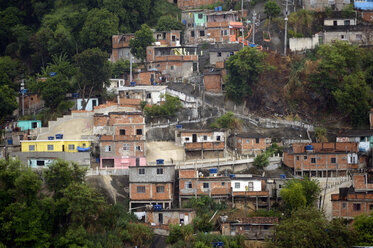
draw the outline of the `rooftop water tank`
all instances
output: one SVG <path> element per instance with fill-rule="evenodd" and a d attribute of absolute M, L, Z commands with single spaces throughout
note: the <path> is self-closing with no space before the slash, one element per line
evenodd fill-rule
<path fill-rule="evenodd" d="M 54 140 L 54 136 L 48 136 L 48 140 Z"/>
<path fill-rule="evenodd" d="M 163 207 L 161 206 L 163 205 L 154 205 L 153 208 L 154 211 L 161 211 Z"/>
<path fill-rule="evenodd" d="M 305 148 L 306 152 L 312 152 L 313 150 L 313 146 L 311 145 L 306 145 Z"/>
<path fill-rule="evenodd" d="M 164 159 L 157 159 L 156 162 L 157 165 L 164 165 Z"/>
<path fill-rule="evenodd" d="M 222 11 L 222 6 L 219 6 L 218 9 L 220 11 Z"/>
<path fill-rule="evenodd" d="M 13 139 L 8 139 L 7 142 L 8 145 L 13 145 Z"/>
<path fill-rule="evenodd" d="M 219 11 L 218 10 L 218 7 L 215 7 L 215 12 Z"/>
<path fill-rule="evenodd" d="M 210 174 L 217 174 L 218 170 L 217 168 L 210 168 L 209 171 Z"/>
<path fill-rule="evenodd" d="M 63 134 L 57 134 L 55 135 L 56 139 L 63 139 Z"/>
<path fill-rule="evenodd" d="M 130 82 L 130 86 L 136 86 L 136 82 L 132 81 L 134 82 Z"/>
<path fill-rule="evenodd" d="M 182 125 L 179 124 L 175 126 L 177 127 L 175 128 L 182 129 Z"/>

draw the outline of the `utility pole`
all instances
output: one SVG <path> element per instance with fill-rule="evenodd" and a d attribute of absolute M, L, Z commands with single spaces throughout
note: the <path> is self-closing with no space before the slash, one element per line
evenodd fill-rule
<path fill-rule="evenodd" d="M 24 116 L 24 96 L 25 92 L 24 85 L 24 79 L 22 79 L 21 86 L 22 101 L 22 116 Z"/>
<path fill-rule="evenodd" d="M 130 52 L 130 84 L 133 80 L 132 71 L 132 55 Z"/>
<path fill-rule="evenodd" d="M 253 36 L 252 43 L 255 44 L 255 32 L 256 18 L 256 13 L 254 9 L 253 14 L 253 18 L 252 16 L 253 20 L 252 24 L 253 26 L 253 31 L 252 36 L 253 34 L 252 38 Z"/>
<path fill-rule="evenodd" d="M 242 48 L 244 48 L 244 32 L 243 17 L 243 0 L 241 0 L 241 20 L 242 26 L 241 30 L 242 34 Z"/>
<path fill-rule="evenodd" d="M 284 0 L 286 1 L 285 14 L 285 28 L 284 43 L 284 56 L 286 56 L 287 42 L 287 32 L 288 16 L 288 0 Z"/>

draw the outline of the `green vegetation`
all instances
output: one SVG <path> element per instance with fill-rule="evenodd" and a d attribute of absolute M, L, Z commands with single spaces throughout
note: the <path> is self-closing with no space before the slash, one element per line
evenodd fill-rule
<path fill-rule="evenodd" d="M 266 14 L 269 21 L 268 25 L 268 29 L 269 29 L 271 20 L 276 17 L 281 13 L 281 9 L 279 5 L 275 2 L 277 1 L 267 1 L 264 6 L 264 13 Z"/>
<path fill-rule="evenodd" d="M 327 134 L 327 130 L 325 128 L 321 127 L 316 127 L 315 129 L 315 133 L 316 141 L 319 142 L 328 142 L 328 140 L 326 136 Z"/>
<path fill-rule="evenodd" d="M 223 115 L 219 117 L 211 124 L 211 128 L 219 128 L 235 130 L 236 129 L 240 129 L 242 125 L 242 120 L 233 116 L 235 115 L 231 112 L 228 112 Z"/>
<path fill-rule="evenodd" d="M 278 143 L 273 143 L 271 146 L 266 149 L 265 153 L 260 154 L 255 157 L 253 164 L 256 168 L 261 169 L 262 169 L 269 165 L 270 161 L 269 162 L 269 157 L 275 154 L 283 153 L 282 152 L 282 147 L 280 147 L 276 144 Z"/>
<path fill-rule="evenodd" d="M 373 226 L 373 216 L 371 215 L 363 215 L 365 214 L 358 216 L 354 219 L 353 226 L 355 233 L 359 235 L 354 235 L 354 245 L 359 246 L 369 246 L 373 245 L 373 232 L 372 234 Z"/>
<path fill-rule="evenodd" d="M 184 25 L 181 22 L 170 16 L 163 16 L 159 18 L 156 28 L 157 31 L 165 31 L 178 30 L 182 30 L 184 29 Z"/>
<path fill-rule="evenodd" d="M 153 33 L 149 26 L 145 24 L 143 24 L 140 30 L 136 31 L 135 36 L 135 38 L 130 40 L 131 53 L 143 62 L 145 61 L 146 57 L 146 50 L 147 46 L 151 45 L 151 43 L 155 41 L 153 35 Z"/>
<path fill-rule="evenodd" d="M 137 219 L 132 215 L 128 214 L 126 209 L 121 204 L 109 205 L 100 194 L 85 184 L 85 170 L 74 164 L 62 161 L 56 162 L 41 174 L 23 166 L 17 161 L 11 161 L 0 160 L 0 223 L 0 247 L 7 247 L 120 247 L 127 247 L 134 246 L 143 247 L 151 242 L 152 236 L 151 229 L 141 224 L 134 223 Z"/>
<path fill-rule="evenodd" d="M 255 48 L 249 48 L 245 47 L 234 55 L 229 57 L 229 58 L 226 62 L 226 68 L 228 72 L 226 81 L 227 81 L 225 89 L 227 93 L 227 97 L 236 103 L 241 103 L 244 97 L 253 93 L 251 87 L 258 82 L 260 73 L 264 71 L 265 67 L 263 61 L 265 57 L 264 53 Z"/>
<path fill-rule="evenodd" d="M 313 35 L 312 31 L 312 23 L 314 22 L 314 18 L 313 13 L 307 10 L 303 9 L 302 9 L 295 12 L 291 12 L 288 18 L 289 27 L 288 32 L 289 38 L 295 37 L 296 38 L 306 37 L 310 37 Z"/>
<path fill-rule="evenodd" d="M 176 97 L 167 94 L 163 97 L 165 97 L 165 102 L 160 105 L 145 106 L 144 109 L 144 113 L 146 116 L 151 118 L 156 117 L 174 116 L 182 107 L 181 101 Z"/>
<path fill-rule="evenodd" d="M 111 78 L 121 78 L 121 74 L 122 75 L 127 72 L 130 72 L 130 61 L 128 60 L 118 60 L 116 63 L 112 63 L 111 66 Z M 133 63 L 132 66 L 133 69 L 135 69 L 139 66 L 135 63 Z"/>

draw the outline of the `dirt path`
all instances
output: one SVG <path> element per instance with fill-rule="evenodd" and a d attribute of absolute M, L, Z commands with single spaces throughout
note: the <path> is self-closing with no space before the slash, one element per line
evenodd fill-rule
<path fill-rule="evenodd" d="M 178 146 L 173 142 L 146 142 L 146 154 L 147 162 L 154 162 L 158 159 L 164 159 L 166 164 L 171 162 L 171 161 L 175 162 L 179 161 L 183 161 L 185 157 L 185 153 L 183 147 Z"/>

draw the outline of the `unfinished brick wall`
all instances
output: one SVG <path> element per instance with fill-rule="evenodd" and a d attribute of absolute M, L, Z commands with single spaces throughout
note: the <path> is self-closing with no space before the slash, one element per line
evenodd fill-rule
<path fill-rule="evenodd" d="M 172 202 L 173 196 L 173 188 L 172 183 L 130 183 L 130 199 L 131 201 L 138 200 L 171 200 Z M 145 188 L 145 193 L 141 193 L 137 192 L 138 188 L 138 186 L 144 186 Z M 164 186 L 164 192 L 159 193 L 156 192 L 157 188 L 157 186 Z"/>
<path fill-rule="evenodd" d="M 180 193 L 179 191 L 180 196 L 190 196 L 195 195 L 196 184 L 197 186 L 197 194 L 200 195 L 209 195 L 213 196 L 224 195 L 230 194 L 231 190 L 231 183 L 229 179 L 228 178 L 224 178 L 220 179 L 212 178 L 211 179 L 207 178 L 189 179 L 182 179 L 182 177 L 179 181 L 179 187 Z M 186 184 L 189 182 L 193 183 L 192 184 L 192 188 L 186 188 Z M 208 183 L 208 187 L 206 189 L 205 187 Z"/>
<path fill-rule="evenodd" d="M 196 142 L 192 143 L 185 143 L 184 146 L 186 150 L 203 150 L 201 149 L 210 150 L 224 150 L 225 146 L 224 142 Z"/>
<path fill-rule="evenodd" d="M 360 190 L 373 189 L 373 172 L 370 172 L 366 174 L 362 173 L 355 173 L 353 176 L 353 185 L 355 189 Z"/>
<path fill-rule="evenodd" d="M 329 142 L 327 143 L 313 143 L 309 144 L 303 143 L 294 143 L 292 146 L 294 154 L 295 153 L 301 153 L 305 152 L 305 148 L 308 144 L 313 146 L 313 152 L 330 151 L 328 152 L 337 151 L 354 152 L 358 152 L 359 150 L 359 144 L 356 142 Z"/>
<path fill-rule="evenodd" d="M 207 74 L 205 75 L 204 76 L 204 81 L 205 90 L 209 92 L 213 92 L 218 93 L 222 92 L 221 79 L 221 75 L 219 74 Z"/>
<path fill-rule="evenodd" d="M 333 198 L 338 198 L 338 194 L 332 195 L 332 213 L 333 217 L 337 217 L 352 218 L 361 214 L 370 214 L 373 209 L 373 194 L 367 194 L 363 193 L 361 194 L 357 194 L 356 197 L 354 196 L 349 195 L 347 200 L 333 200 Z"/>
<path fill-rule="evenodd" d="M 179 170 L 179 178 L 194 178 L 198 176 L 198 174 L 197 170 Z"/>
<path fill-rule="evenodd" d="M 348 154 L 318 154 L 314 153 L 304 154 L 292 154 L 284 153 L 284 158 L 283 160 L 286 166 L 293 168 L 300 171 L 303 167 L 303 170 L 333 170 L 340 169 L 345 170 L 355 168 L 357 168 L 357 164 L 348 164 L 347 158 Z M 335 164 L 330 160 L 335 157 Z"/>
<path fill-rule="evenodd" d="M 114 113 L 110 113 L 109 122 L 109 126 L 112 126 L 116 124 L 132 124 L 130 123 L 137 124 L 141 123 L 145 124 L 143 115 L 141 113 L 135 114 L 131 114 L 117 113 L 119 114 Z"/>
<path fill-rule="evenodd" d="M 237 137 L 237 145 L 238 151 L 242 153 L 243 154 L 255 151 L 263 151 L 272 144 L 268 143 L 267 145 L 267 139 L 265 138 L 251 138 Z"/>

